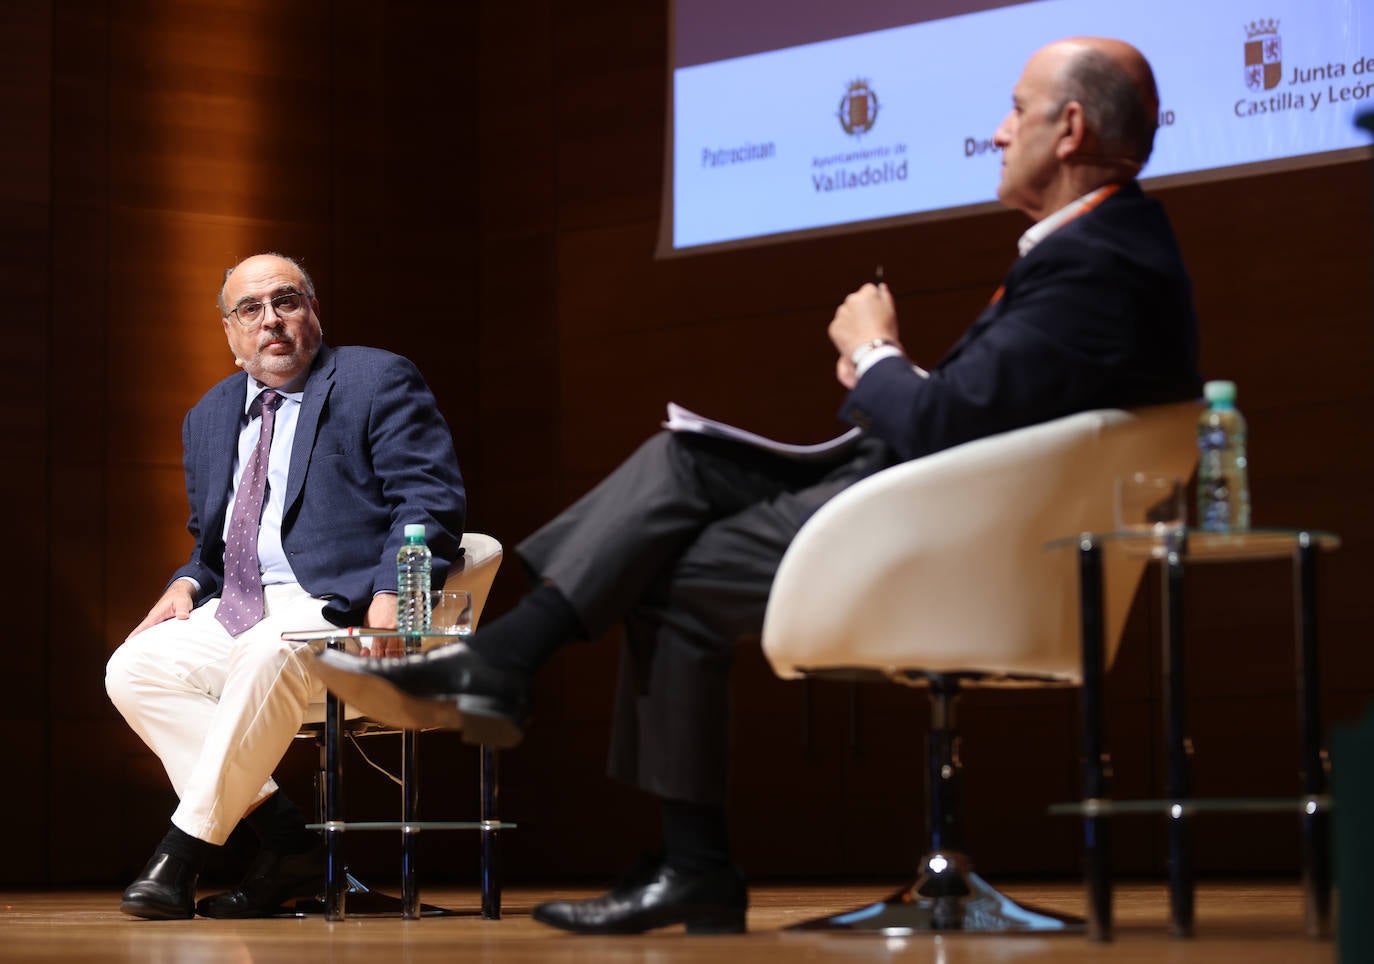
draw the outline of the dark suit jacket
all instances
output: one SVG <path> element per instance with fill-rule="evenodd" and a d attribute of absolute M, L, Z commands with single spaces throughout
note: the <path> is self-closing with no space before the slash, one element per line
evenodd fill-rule
<path fill-rule="evenodd" d="M 331 598 L 325 614 L 342 626 L 360 621 L 375 592 L 397 590 L 395 557 L 407 523 L 423 523 L 434 558 L 434 583 L 438 587 L 458 553 L 465 513 L 465 493 L 448 428 L 416 366 L 398 355 L 373 348 L 321 346 L 307 379 L 296 427 L 283 516 L 282 545 L 302 587 L 313 595 Z M 219 594 L 223 581 L 223 530 L 238 436 L 242 425 L 247 374 L 240 372 L 215 385 L 188 413 L 183 424 L 184 465 L 190 512 L 188 528 L 196 541 L 189 561 L 172 578 L 190 576 L 199 582 L 198 602 Z"/>
<path fill-rule="evenodd" d="M 883 359 L 867 371 L 843 404 L 841 417 L 881 438 L 904 461 L 977 438 L 1095 408 L 1128 408 L 1198 397 L 1202 386 L 1197 370 L 1197 327 L 1190 282 L 1164 210 L 1132 182 L 1091 210 L 1065 224 L 1016 261 L 1004 279 L 1002 290 L 926 380 L 915 373 L 903 358 Z"/>

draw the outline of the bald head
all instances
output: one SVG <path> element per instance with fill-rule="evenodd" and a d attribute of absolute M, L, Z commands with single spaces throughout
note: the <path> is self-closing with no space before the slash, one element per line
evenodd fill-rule
<path fill-rule="evenodd" d="M 244 259 L 238 263 L 224 270 L 221 287 L 216 301 L 222 316 L 228 314 L 229 308 L 225 296 L 225 289 L 231 277 L 239 267 L 247 264 L 276 261 L 285 262 L 299 274 L 303 292 L 311 299 L 316 298 L 316 290 L 312 280 L 301 262 L 296 259 L 277 252 L 264 252 Z"/>
<path fill-rule="evenodd" d="M 1007 205 L 1023 211 L 1037 221 L 1092 190 L 1110 183 L 1124 183 L 1137 175 L 1151 153 L 1158 114 L 1158 98 L 1151 69 L 1139 51 L 1122 41 L 1078 36 L 1049 44 L 1031 55 L 1012 93 L 1013 106 L 994 134 L 994 142 L 1002 151 L 1002 176 L 997 195 Z"/>
<path fill-rule="evenodd" d="M 1159 97 L 1153 72 L 1148 62 L 1137 48 L 1121 40 L 1097 37 L 1073 37 L 1050 44 L 1035 55 L 1051 58 L 1055 64 L 1059 110 L 1073 101 L 1082 105 L 1086 127 L 1096 139 L 1094 156 L 1085 159 L 1112 162 L 1127 162 L 1137 170 L 1145 164 L 1152 151 L 1159 111 Z"/>

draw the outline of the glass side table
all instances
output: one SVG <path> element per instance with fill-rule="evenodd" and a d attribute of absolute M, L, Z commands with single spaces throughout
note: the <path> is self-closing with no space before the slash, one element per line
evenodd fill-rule
<path fill-rule="evenodd" d="M 1106 941 L 1112 932 L 1108 818 L 1114 814 L 1157 812 L 1168 816 L 1171 933 L 1191 937 L 1194 918 L 1194 885 L 1189 844 L 1189 816 L 1207 810 L 1286 810 L 1301 814 L 1302 866 L 1306 931 L 1312 938 L 1329 936 L 1332 871 L 1330 855 L 1326 755 L 1322 742 L 1316 612 L 1317 556 L 1340 547 L 1338 536 L 1317 530 L 1269 528 L 1227 532 L 1181 529 L 1158 534 L 1150 532 L 1085 533 L 1048 542 L 1047 552 L 1076 551 L 1079 577 L 1083 683 L 1083 801 L 1052 808 L 1052 812 L 1083 816 L 1090 936 Z M 1299 776 L 1302 796 L 1283 800 L 1191 800 L 1191 750 L 1187 733 L 1183 651 L 1184 568 L 1186 564 L 1283 559 L 1293 560 L 1300 749 Z M 1167 799 L 1151 801 L 1111 801 L 1103 732 L 1103 687 L 1105 671 L 1104 567 L 1113 559 L 1156 561 L 1161 568 L 1164 603 L 1163 640 L 1165 686 L 1163 695 L 1167 760 Z"/>
<path fill-rule="evenodd" d="M 499 832 L 517 825 L 498 819 L 499 788 L 496 749 L 485 745 L 479 748 L 480 807 L 477 821 L 419 821 L 418 812 L 417 731 L 399 730 L 402 743 L 401 779 L 402 793 L 402 819 L 398 821 L 344 821 L 343 816 L 342 770 L 343 702 L 331 692 L 326 692 L 321 796 L 323 823 L 308 825 L 324 832 L 327 852 L 325 915 L 328 920 L 344 920 L 346 915 L 346 897 L 352 884 L 344 859 L 343 836 L 346 831 L 397 831 L 401 832 L 402 860 L 400 915 L 413 920 L 430 913 L 444 913 L 420 903 L 415 856 L 416 838 L 422 830 L 475 830 L 481 833 L 480 872 L 481 914 L 484 919 L 500 919 L 501 883 L 499 860 Z M 404 649 L 409 655 L 463 640 L 467 634 L 435 632 L 402 635 L 394 631 L 344 627 L 336 629 L 282 633 L 283 641 L 308 643 L 314 648 L 357 651 L 363 644 Z M 395 913 L 395 908 L 367 908 L 361 913 Z M 381 897 L 374 891 L 365 891 L 367 897 Z"/>

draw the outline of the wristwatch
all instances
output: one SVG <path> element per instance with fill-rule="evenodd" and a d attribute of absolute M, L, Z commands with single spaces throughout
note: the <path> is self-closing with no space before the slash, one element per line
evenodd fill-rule
<path fill-rule="evenodd" d="M 857 368 L 864 357 L 877 348 L 884 346 L 900 347 L 896 341 L 886 338 L 876 338 L 861 344 L 853 350 L 850 356 L 851 363 Z"/>

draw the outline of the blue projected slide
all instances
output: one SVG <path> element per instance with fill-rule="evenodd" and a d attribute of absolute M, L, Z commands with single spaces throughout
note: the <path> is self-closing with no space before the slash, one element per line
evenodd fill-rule
<path fill-rule="evenodd" d="M 1139 46 L 1155 67 L 1162 100 L 1160 133 L 1143 177 L 1225 176 L 1271 162 L 1311 163 L 1368 153 L 1369 136 L 1354 126 L 1355 115 L 1374 106 L 1374 0 L 1154 0 L 1148 3 L 1105 3 L 1100 0 L 1038 0 L 701 62 L 678 54 L 671 81 L 673 104 L 664 254 L 897 219 L 979 210 L 994 200 L 1001 158 L 990 137 L 1010 105 L 1010 92 L 1028 56 L 1042 44 L 1075 33 L 1119 37 Z"/>

